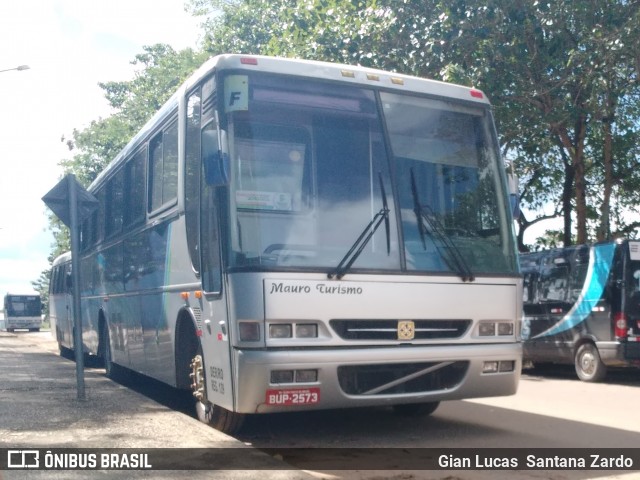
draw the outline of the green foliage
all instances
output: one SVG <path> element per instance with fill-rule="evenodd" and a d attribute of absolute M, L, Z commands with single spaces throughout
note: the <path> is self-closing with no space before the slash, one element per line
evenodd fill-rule
<path fill-rule="evenodd" d="M 74 132 L 68 143 L 74 156 L 61 162 L 67 171 L 73 172 L 87 186 L 194 68 L 200 65 L 206 56 L 222 53 L 260 54 L 332 61 L 363 65 L 483 88 L 493 103 L 501 146 L 507 160 L 513 162 L 521 181 L 523 206 L 540 212 L 542 206 L 553 206 L 552 216 L 564 216 L 565 226 L 561 234 L 550 232 L 538 241 L 539 246 L 634 234 L 639 224 L 623 212 L 636 212 L 640 201 L 639 137 L 640 93 L 638 45 L 640 41 L 640 3 L 632 0 L 559 0 L 555 2 L 500 0 L 473 2 L 461 0 L 190 0 L 189 11 L 202 19 L 203 52 L 175 51 L 166 45 L 149 46 L 131 62 L 140 68 L 132 81 L 100 83 L 115 114 Z M 542 215 L 529 219 L 523 215 L 518 219 L 520 248 L 526 248 L 522 239 L 527 228 L 548 217 Z M 53 226 L 59 246 L 65 243 L 64 228 Z"/>
<path fill-rule="evenodd" d="M 191 0 L 192 13 L 209 17 L 202 23 L 206 31 L 204 49 L 213 54 L 225 52 L 279 56 L 377 65 L 379 58 L 369 46 L 379 44 L 393 21 L 391 9 L 378 6 L 375 0 L 348 1 L 338 0 L 265 0 L 221 1 Z"/>
<path fill-rule="evenodd" d="M 73 140 L 67 143 L 74 154 L 72 158 L 60 161 L 66 172 L 73 173 L 83 185 L 88 186 L 145 123 L 168 99 L 182 83 L 206 58 L 204 53 L 196 53 L 190 49 L 177 52 L 168 45 L 157 44 L 144 47 L 144 53 L 138 54 L 131 63 L 138 67 L 132 80 L 126 81 L 99 83 L 100 87 L 104 90 L 106 99 L 114 110 L 114 114 L 106 118 L 93 121 L 86 129 L 73 131 Z"/>
<path fill-rule="evenodd" d="M 630 167 L 637 162 L 638 66 L 637 46 L 640 34 L 639 2 L 568 0 L 554 2 L 495 0 L 479 3 L 462 0 L 362 0 L 358 1 L 326 0 L 267 1 L 263 0 L 191 0 L 192 13 L 205 16 L 206 48 L 211 52 L 254 53 L 335 61 L 372 66 L 479 87 L 488 92 L 495 109 L 501 144 L 506 157 L 514 163 L 522 182 L 524 206 L 535 210 L 550 203 L 565 219 L 564 242 L 583 241 L 596 236 L 612 237 L 630 226 L 616 211 L 640 203 L 639 173 Z M 545 216 L 530 220 L 519 218 L 521 231 Z M 606 134 L 605 124 L 613 128 Z"/>
<path fill-rule="evenodd" d="M 92 121 L 90 125 L 82 130 L 74 130 L 72 151 L 75 153 L 71 159 L 65 159 L 60 162 L 66 173 L 73 173 L 81 184 L 87 187 L 107 165 L 122 149 L 135 132 L 134 126 L 124 116 L 117 114 L 110 117 Z"/>
<path fill-rule="evenodd" d="M 66 173 L 73 173 L 81 184 L 87 187 L 98 175 L 117 155 L 144 124 L 169 98 L 183 81 L 206 59 L 206 54 L 187 49 L 177 52 L 168 45 L 157 44 L 144 47 L 142 53 L 137 55 L 131 63 L 137 67 L 133 80 L 125 81 L 100 83 L 106 98 L 114 112 L 111 116 L 92 121 L 87 128 L 74 130 L 72 139 L 62 139 L 68 146 L 72 156 L 60 162 Z M 70 249 L 69 230 L 52 214 L 49 221 L 54 237 L 54 242 L 49 259 L 50 263 L 60 254 Z M 48 290 L 50 269 L 43 272 L 33 284 L 44 296 Z"/>
<path fill-rule="evenodd" d="M 130 128 L 133 133 L 137 132 L 152 115 L 158 110 L 193 71 L 202 64 L 206 57 L 189 49 L 177 52 L 167 44 L 157 44 L 143 47 L 144 53 L 138 54 L 131 63 L 138 67 L 133 80 L 116 82 L 106 82 L 98 84 L 105 92 L 105 96 L 111 106 L 117 112 L 115 116 Z"/>
<path fill-rule="evenodd" d="M 539 237 L 531 249 L 531 251 L 538 251 L 546 249 L 559 248 L 564 247 L 564 232 L 560 230 L 547 230 L 543 235 Z"/>

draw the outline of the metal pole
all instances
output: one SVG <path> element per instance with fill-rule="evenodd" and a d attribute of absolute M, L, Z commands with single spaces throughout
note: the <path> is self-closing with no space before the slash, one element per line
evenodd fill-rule
<path fill-rule="evenodd" d="M 74 340 L 76 367 L 77 389 L 77 399 L 81 401 L 85 401 L 84 364 L 84 351 L 82 335 L 82 316 L 80 300 L 80 286 L 79 233 L 80 227 L 78 219 L 78 197 L 76 189 L 75 175 L 69 174 L 67 180 L 69 192 L 70 224 L 71 249 L 72 265 L 72 289 L 73 303 L 74 325 Z"/>

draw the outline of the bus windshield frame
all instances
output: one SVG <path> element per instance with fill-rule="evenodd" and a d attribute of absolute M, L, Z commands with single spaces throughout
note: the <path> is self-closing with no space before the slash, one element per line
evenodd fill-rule
<path fill-rule="evenodd" d="M 458 275 L 469 278 L 479 275 L 518 275 L 518 268 L 508 203 L 504 194 L 504 175 L 489 107 L 367 87 L 306 80 L 302 83 L 291 77 L 263 74 L 246 76 L 250 94 L 246 108 L 227 112 L 222 124 L 229 136 L 230 176 L 228 220 L 229 266 L 232 270 L 288 270 L 333 271 L 383 206 L 382 189 L 388 192 L 388 234 L 385 227 L 370 233 L 370 239 L 355 258 L 351 271 L 399 272 Z M 422 233 L 416 213 L 416 197 L 412 195 L 411 171 L 426 224 Z"/>

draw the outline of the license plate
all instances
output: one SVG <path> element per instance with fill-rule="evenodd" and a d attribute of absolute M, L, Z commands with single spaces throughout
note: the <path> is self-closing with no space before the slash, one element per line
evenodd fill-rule
<path fill-rule="evenodd" d="M 307 405 L 320 403 L 320 388 L 306 388 L 304 389 L 286 389 L 282 390 L 278 389 L 271 389 L 266 391 L 266 405 Z"/>

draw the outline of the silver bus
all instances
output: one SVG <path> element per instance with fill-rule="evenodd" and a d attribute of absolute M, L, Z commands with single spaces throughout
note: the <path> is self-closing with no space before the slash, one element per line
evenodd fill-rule
<path fill-rule="evenodd" d="M 23 293 L 5 293 L 3 305 L 3 317 L 0 321 L 0 328 L 10 332 L 20 329 L 26 329 L 30 331 L 39 331 L 42 325 L 42 301 L 39 293 L 35 292 L 25 292 Z"/>
<path fill-rule="evenodd" d="M 521 371 L 520 325 L 522 286 L 514 240 L 506 180 L 488 98 L 479 90 L 361 67 L 259 56 L 223 55 L 209 60 L 180 88 L 89 187 L 101 207 L 82 225 L 80 262 L 84 349 L 103 359 L 108 376 L 122 366 L 180 388 L 193 389 L 199 418 L 228 433 L 239 429 L 245 414 L 368 406 L 389 406 L 404 414 L 429 414 L 444 400 L 514 394 Z M 72 335 L 60 332 L 61 343 Z"/>

